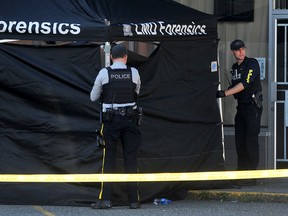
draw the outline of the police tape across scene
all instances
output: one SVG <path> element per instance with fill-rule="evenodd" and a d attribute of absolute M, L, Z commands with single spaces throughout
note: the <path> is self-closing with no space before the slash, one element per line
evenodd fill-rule
<path fill-rule="evenodd" d="M 41 183 L 52 182 L 118 182 L 147 182 L 170 181 L 194 181 L 217 180 L 223 180 L 246 179 L 269 178 L 279 178 L 288 177 L 288 169 L 274 170 L 260 170 L 238 171 L 224 171 L 202 172 L 175 173 L 156 173 L 134 174 L 0 174 L 0 182 L 37 182 Z"/>

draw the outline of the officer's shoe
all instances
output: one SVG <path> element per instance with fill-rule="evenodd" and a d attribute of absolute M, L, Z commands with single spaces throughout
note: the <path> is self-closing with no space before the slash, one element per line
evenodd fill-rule
<path fill-rule="evenodd" d="M 137 209 L 141 208 L 141 206 L 139 202 L 134 202 L 136 203 L 130 203 L 130 204 L 129 208 L 132 209 Z"/>
<path fill-rule="evenodd" d="M 112 208 L 112 206 L 111 201 L 107 200 L 100 200 L 95 203 L 92 203 L 91 206 L 92 209 L 108 209 Z"/>

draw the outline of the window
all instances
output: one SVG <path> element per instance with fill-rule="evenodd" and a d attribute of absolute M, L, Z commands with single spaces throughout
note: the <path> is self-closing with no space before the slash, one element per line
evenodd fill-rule
<path fill-rule="evenodd" d="M 218 21 L 242 21 L 249 22 L 254 20 L 254 0 L 214 0 L 214 14 L 218 17 Z"/>

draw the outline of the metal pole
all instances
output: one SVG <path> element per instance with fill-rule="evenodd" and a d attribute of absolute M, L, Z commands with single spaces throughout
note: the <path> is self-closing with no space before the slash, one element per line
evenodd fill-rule
<path fill-rule="evenodd" d="M 106 42 L 104 47 L 105 57 L 105 67 L 109 67 L 111 65 L 110 60 L 110 58 L 111 46 L 109 42 Z"/>
<path fill-rule="evenodd" d="M 220 110 L 221 122 L 222 139 L 223 155 L 224 163 L 226 158 L 225 155 L 225 150 L 224 135 L 223 118 L 222 100 L 221 98 L 220 98 L 218 98 L 219 110 Z M 217 56 L 218 71 L 219 81 L 218 90 L 221 90 L 221 79 L 220 66 L 219 55 L 219 51 L 218 49 Z"/>

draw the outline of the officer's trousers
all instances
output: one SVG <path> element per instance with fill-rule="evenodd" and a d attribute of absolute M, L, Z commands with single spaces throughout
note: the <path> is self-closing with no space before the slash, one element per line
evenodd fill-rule
<path fill-rule="evenodd" d="M 253 103 L 244 104 L 238 103 L 236 116 L 235 117 L 235 136 L 236 150 L 238 158 L 238 170 L 256 170 L 259 162 L 259 147 L 258 136 L 260 132 L 260 126 L 262 111 L 263 108 L 257 108 Z"/>
<path fill-rule="evenodd" d="M 126 173 L 137 173 L 138 170 L 137 165 L 137 150 L 141 143 L 141 137 L 139 129 L 136 123 L 132 117 L 123 116 L 114 114 L 112 121 L 104 121 L 104 131 L 103 131 L 105 142 L 105 147 L 103 150 L 103 156 L 102 173 L 115 173 L 116 163 L 117 144 L 120 144 L 121 140 L 124 162 L 124 168 Z M 101 183 L 101 190 L 99 195 L 99 199 L 104 200 L 111 200 L 113 197 L 113 183 Z M 139 202 L 138 187 L 137 182 L 133 182 L 131 183 L 127 183 L 128 200 L 130 203 Z"/>

